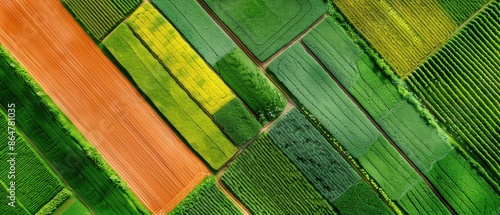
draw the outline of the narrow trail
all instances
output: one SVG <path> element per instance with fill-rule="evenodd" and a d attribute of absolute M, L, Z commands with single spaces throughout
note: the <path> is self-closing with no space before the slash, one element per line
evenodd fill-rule
<path fill-rule="evenodd" d="M 79 199 L 79 201 L 83 203 L 86 207 L 92 214 L 96 215 L 96 212 L 92 209 L 88 203 L 83 200 L 80 195 L 76 192 L 75 191 L 64 178 L 60 172 L 52 165 L 46 157 L 40 150 L 33 142 L 30 137 L 28 137 L 24 131 L 17 124 L 16 126 L 16 130 L 18 130 L 24 137 L 29 143 L 38 153 L 43 159 L 51 168 L 54 173 L 56 173 L 66 186 L 66 187 L 70 189 L 75 196 Z M 7 112 L 7 109 L 1 104 L 0 103 L 0 108 Z"/>
<path fill-rule="evenodd" d="M 404 160 L 410 164 L 410 165 L 418 174 L 431 189 L 452 214 L 457 214 L 457 213 L 446 200 L 443 196 L 437 189 L 428 179 L 418 167 L 414 164 L 394 141 L 380 126 L 374 119 L 366 110 L 350 93 L 338 80 L 335 76 L 328 72 L 328 74 L 336 83 L 342 90 L 350 99 L 363 113 L 371 122 L 377 129 L 389 142 L 396 151 L 401 155 Z M 328 71 L 327 67 L 322 63 L 319 59 L 306 45 L 301 42 L 302 45 L 305 49 L 325 71 Z"/>
<path fill-rule="evenodd" d="M 404 74 L 401 78 L 403 80 L 405 79 L 411 74 L 430 57 L 436 53 L 438 51 L 454 36 L 461 30 L 473 19 L 481 12 L 493 2 L 496 0 L 490 0 L 489 2 L 484 5 L 474 13 L 467 19 L 452 33 L 444 40 L 440 43 L 428 54 L 418 63 L 412 68 Z"/>

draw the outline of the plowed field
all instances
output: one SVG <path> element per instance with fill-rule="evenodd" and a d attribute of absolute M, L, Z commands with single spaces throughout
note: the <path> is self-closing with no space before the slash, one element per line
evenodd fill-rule
<path fill-rule="evenodd" d="M 204 165 L 183 143 L 168 126 L 140 96 L 133 87 L 114 65 L 109 61 L 64 8 L 58 0 L 37 1 L 23 0 L 3 1 L 0 6 L 0 42 L 26 67 L 29 72 L 83 134 L 98 150 L 126 182 L 145 205 L 155 213 L 169 211 L 200 182 L 208 172 Z"/>

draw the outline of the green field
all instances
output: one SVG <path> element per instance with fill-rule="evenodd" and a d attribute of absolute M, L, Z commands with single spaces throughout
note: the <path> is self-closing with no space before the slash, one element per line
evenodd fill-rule
<path fill-rule="evenodd" d="M 500 40 L 498 39 L 500 10 L 500 1 L 495 1 L 478 15 L 450 40 L 435 54 L 426 60 L 406 81 L 443 125 L 463 147 L 471 151 L 473 155 L 496 179 L 500 178 L 500 100 L 500 76 L 498 72 L 500 67 L 500 57 L 499 52 Z"/>
<path fill-rule="evenodd" d="M 321 0 L 296 0 L 292 1 L 284 0 L 234 0 L 230 1 L 216 0 L 206 0 L 206 2 L 211 8 L 254 54 L 259 60 L 263 61 L 267 59 L 295 37 L 297 36 L 321 16 L 326 12 L 327 6 L 325 2 Z"/>
<path fill-rule="evenodd" d="M 434 194 L 432 190 L 426 185 L 424 181 L 420 180 L 415 186 L 415 188 L 408 191 L 402 198 L 397 201 L 402 206 L 407 214 L 451 214 L 450 212 L 440 201 Z"/>
<path fill-rule="evenodd" d="M 233 142 L 238 145 L 244 145 L 261 130 L 261 124 L 252 116 L 239 99 L 238 100 L 231 90 L 223 81 L 202 59 L 190 46 L 170 23 L 150 4 L 145 4 L 137 10 L 127 22 L 130 27 L 139 38 L 179 84 L 203 109 L 214 117 L 222 129 Z M 231 107 L 222 108 L 230 103 Z M 239 123 L 237 127 L 233 123 Z"/>
<path fill-rule="evenodd" d="M 225 214 L 232 215 L 243 214 L 235 205 L 231 200 L 227 198 L 223 192 L 219 189 L 217 185 L 214 177 L 208 177 L 192 191 L 191 190 L 190 194 L 172 211 L 168 213 L 172 215 L 197 214 L 212 215 Z"/>
<path fill-rule="evenodd" d="M 218 169 L 236 153 L 237 149 L 211 119 L 189 96 L 177 83 L 163 67 L 134 35 L 132 31 L 125 25 L 121 25 L 116 30 L 104 43 L 106 47 L 113 55 L 116 60 L 125 68 L 127 73 L 131 76 L 139 88 L 190 145 L 213 169 Z"/>
<path fill-rule="evenodd" d="M 344 29 L 332 18 L 328 18 L 317 26 L 307 35 L 303 38 L 303 42 L 328 70 L 362 106 L 401 149 L 423 172 L 429 171 L 434 163 L 443 157 L 451 150 L 451 146 L 448 142 L 447 138 L 443 138 L 443 132 L 430 125 L 417 109 L 402 96 L 394 84 L 383 74 L 381 70 L 348 35 Z"/>
<path fill-rule="evenodd" d="M 327 202 L 315 189 L 307 180 L 304 176 L 268 137 L 265 134 L 260 136 L 251 144 L 245 150 L 229 167 L 222 175 L 222 181 L 252 213 L 257 214 L 334 214 L 333 208 Z"/>
<path fill-rule="evenodd" d="M 340 210 L 341 214 L 369 214 L 384 215 L 393 214 L 393 213 L 388 206 L 384 204 L 384 203 L 371 188 L 371 187 L 364 182 L 358 182 L 358 183 L 348 190 L 347 190 L 345 194 L 335 201 L 334 206 Z M 353 203 L 357 204 L 353 208 Z"/>
<path fill-rule="evenodd" d="M 311 183 L 331 204 L 359 181 L 360 177 L 354 169 L 306 118 L 296 109 L 292 109 L 275 124 L 269 132 L 268 136 L 280 149 L 297 167 Z"/>
<path fill-rule="evenodd" d="M 227 54 L 237 47 L 236 45 L 215 22 L 211 18 L 197 2 L 196 0 L 152 0 L 151 2 L 157 7 L 162 14 L 168 18 L 168 19 L 184 37 L 210 65 L 214 65 Z"/>
<path fill-rule="evenodd" d="M 2 48 L 0 52 L 0 79 L 4 80 L 0 84 L 0 104 L 16 103 L 18 126 L 39 150 L 46 160 L 87 204 L 97 213 L 115 213 L 138 214 L 145 210 L 129 189 L 120 185 L 121 181 L 113 182 L 110 177 L 119 178 L 117 174 L 113 172 L 90 144 L 81 135 L 56 105 L 44 93 L 41 89 L 22 67 Z M 36 192 L 30 194 L 36 195 Z"/>
<path fill-rule="evenodd" d="M 133 12 L 142 2 L 141 0 L 61 0 L 65 6 L 73 16 L 94 40 L 100 41 L 116 27 L 125 17 Z"/>
<path fill-rule="evenodd" d="M 490 1 L 488 0 L 452 0 L 454 1 L 446 0 L 437 0 L 453 19 L 457 24 L 458 25 L 463 23 L 467 19 L 474 13 L 487 3 Z"/>
<path fill-rule="evenodd" d="M 500 197 L 474 169 L 470 165 L 458 152 L 453 151 L 446 157 L 435 164 L 436 167 L 428 174 L 429 179 L 433 182 L 442 195 L 446 198 L 452 207 L 456 210 L 458 214 L 500 214 Z"/>
<path fill-rule="evenodd" d="M 286 105 L 286 98 L 279 90 L 251 60 L 242 50 L 238 48 L 232 51 L 221 59 L 214 67 L 214 69 L 221 77 L 238 95 L 249 107 L 255 114 L 260 122 L 264 124 L 276 118 L 284 109 Z"/>
<path fill-rule="evenodd" d="M 2 161 L 0 164 L 0 179 L 1 189 L 5 191 L 10 188 L 11 181 L 15 182 L 15 187 L 16 206 L 26 210 L 24 214 L 28 213 L 31 214 L 36 213 L 44 205 L 48 202 L 59 192 L 63 189 L 63 185 L 51 171 L 49 167 L 32 147 L 18 127 L 13 127 L 17 130 L 8 130 L 8 122 L 7 111 L 2 108 L 8 108 L 1 106 L 0 109 L 0 138 L 2 145 L 0 152 L 0 158 Z M 12 134 L 15 139 L 15 143 L 14 150 L 9 150 L 8 143 L 11 137 L 10 132 L 14 132 Z M 15 168 L 14 173 L 9 173 L 11 166 L 10 161 L 13 157 Z M 2 201 L 2 207 L 7 206 L 7 202 L 10 202 L 5 194 Z M 16 153 L 16 155 L 10 155 L 7 153 Z M 7 104 L 2 102 L 2 105 Z M 13 176 L 16 178 L 9 178 Z"/>

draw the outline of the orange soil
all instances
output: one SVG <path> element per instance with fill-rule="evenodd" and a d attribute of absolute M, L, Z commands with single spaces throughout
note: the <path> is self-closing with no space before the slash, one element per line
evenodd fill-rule
<path fill-rule="evenodd" d="M 195 156 L 170 128 L 141 97 L 128 81 L 97 47 L 65 9 L 58 0 L 5 0 L 0 3 L 0 42 L 14 55 L 83 134 L 97 149 L 126 182 L 147 208 L 156 213 L 169 211 L 210 172 L 199 158 Z"/>

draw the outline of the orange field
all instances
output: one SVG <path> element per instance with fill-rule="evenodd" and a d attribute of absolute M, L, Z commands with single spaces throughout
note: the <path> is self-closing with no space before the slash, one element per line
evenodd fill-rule
<path fill-rule="evenodd" d="M 2 1 L 0 9 L 0 41 L 21 63 L 83 134 L 97 149 L 126 182 L 147 208 L 156 213 L 163 213 L 170 210 L 188 194 L 209 172 L 201 160 L 194 155 L 167 125 L 141 97 L 123 75 L 104 55 L 70 15 L 58 0 L 33 1 L 29 0 Z"/>

